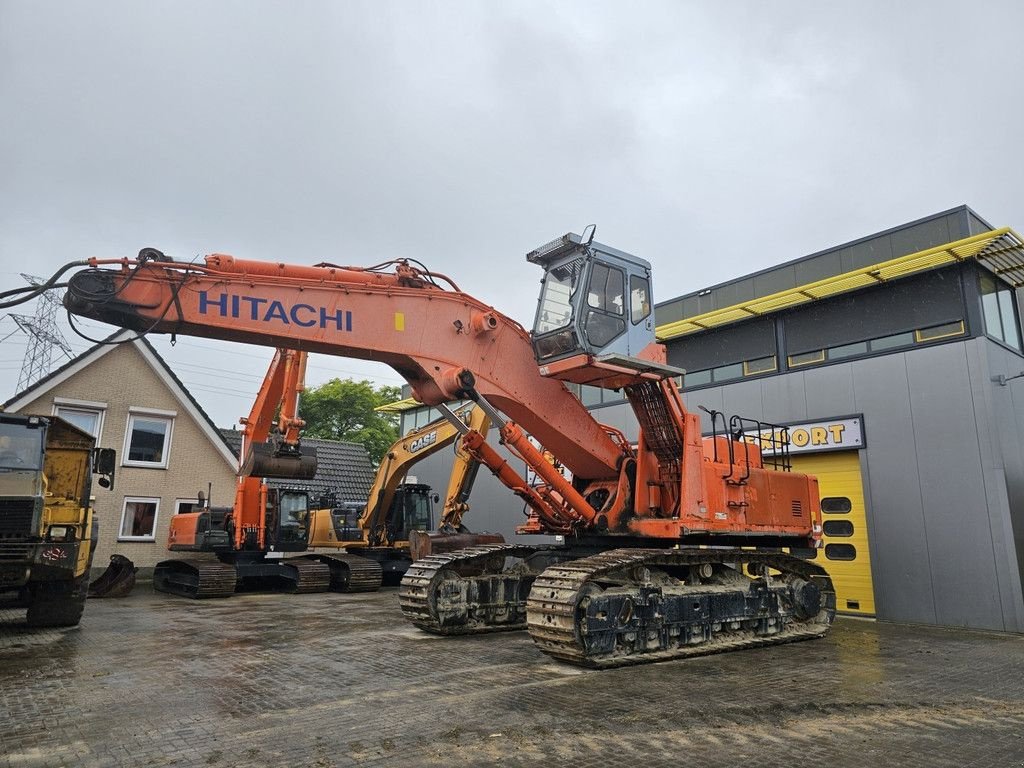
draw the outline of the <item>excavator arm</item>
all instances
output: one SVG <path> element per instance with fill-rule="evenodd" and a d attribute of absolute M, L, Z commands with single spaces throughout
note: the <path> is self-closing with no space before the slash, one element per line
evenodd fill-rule
<path fill-rule="evenodd" d="M 233 549 L 241 549 L 247 535 L 256 534 L 256 545 L 261 551 L 266 545 L 266 522 L 263 515 L 266 505 L 266 488 L 261 477 L 309 479 L 316 473 L 316 456 L 301 451 L 299 433 L 305 422 L 298 417 L 298 403 L 304 384 L 307 353 L 290 349 L 277 348 L 248 417 L 239 420 L 243 426 L 239 475 L 233 512 Z"/>
<path fill-rule="evenodd" d="M 368 497 L 368 503 L 359 523 L 370 546 L 378 546 L 386 542 L 386 518 L 394 500 L 397 489 L 413 465 L 455 442 L 461 432 L 446 419 L 439 419 L 411 432 L 398 440 L 389 449 L 377 472 Z M 441 524 L 454 520 L 456 529 L 467 506 L 469 479 L 475 472 L 476 461 L 465 452 L 456 454 Z M 470 403 L 455 410 L 456 417 L 474 429 L 485 434 L 489 428 L 490 420 L 482 410 Z"/>
<path fill-rule="evenodd" d="M 445 501 L 440 518 L 438 528 L 442 533 L 457 533 L 461 529 L 463 516 L 469 508 L 468 502 L 480 464 L 462 445 L 456 444 L 456 455 L 446 492 Z M 467 426 L 475 433 L 486 436 L 491 424 L 490 418 L 483 409 L 476 407 L 470 411 L 466 420 Z"/>

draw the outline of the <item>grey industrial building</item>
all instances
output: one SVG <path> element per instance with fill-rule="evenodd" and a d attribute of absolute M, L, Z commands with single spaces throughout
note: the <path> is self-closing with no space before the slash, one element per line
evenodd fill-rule
<path fill-rule="evenodd" d="M 819 475 L 826 545 L 816 556 L 835 578 L 840 610 L 887 620 L 1024 632 L 1024 375 L 1018 300 L 1024 280 L 1024 244 L 1012 229 L 996 229 L 968 207 L 961 206 L 749 275 L 658 303 L 655 310 L 659 337 L 667 345 L 670 364 L 687 369 L 683 393 L 687 407 L 753 417 L 788 427 L 795 469 Z M 511 537 L 522 505 L 492 478 L 481 473 L 466 522 L 476 530 L 498 530 Z M 584 388 L 580 395 L 598 419 L 636 436 L 634 416 L 618 392 Z M 443 489 L 452 460 L 443 451 L 415 468 L 420 481 Z M 427 414 L 411 410 L 402 417 L 405 430 Z M 662 296 L 672 289 L 655 283 Z M 704 429 L 713 429 L 706 412 Z"/>

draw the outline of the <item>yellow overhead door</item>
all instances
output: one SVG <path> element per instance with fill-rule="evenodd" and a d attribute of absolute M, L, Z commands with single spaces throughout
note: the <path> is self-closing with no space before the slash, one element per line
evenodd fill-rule
<path fill-rule="evenodd" d="M 837 610 L 844 613 L 873 616 L 875 611 L 869 553 L 865 506 L 858 451 L 843 451 L 793 456 L 793 471 L 818 476 L 822 507 L 824 549 L 816 552 L 815 561 L 827 570 L 833 581 L 837 595 Z"/>

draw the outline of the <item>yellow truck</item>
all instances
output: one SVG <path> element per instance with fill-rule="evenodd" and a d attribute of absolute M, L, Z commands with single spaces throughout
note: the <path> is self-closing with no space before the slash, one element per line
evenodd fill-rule
<path fill-rule="evenodd" d="M 90 502 L 94 475 L 99 475 L 98 485 L 110 488 L 116 463 L 115 450 L 96 448 L 94 437 L 58 417 L 0 413 L 0 605 L 27 607 L 27 625 L 34 627 L 77 626 L 85 605 L 98 528 Z"/>

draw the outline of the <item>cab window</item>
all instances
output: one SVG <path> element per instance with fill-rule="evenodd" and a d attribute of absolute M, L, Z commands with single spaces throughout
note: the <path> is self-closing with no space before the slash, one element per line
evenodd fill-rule
<path fill-rule="evenodd" d="M 591 277 L 588 299 L 589 306 L 606 312 L 619 315 L 623 314 L 624 308 L 623 298 L 624 290 L 624 280 L 622 271 L 595 261 Z"/>
<path fill-rule="evenodd" d="M 650 290 L 649 280 L 645 277 L 633 274 L 630 278 L 630 298 L 631 320 L 632 324 L 636 325 L 649 316 L 651 311 Z"/>

